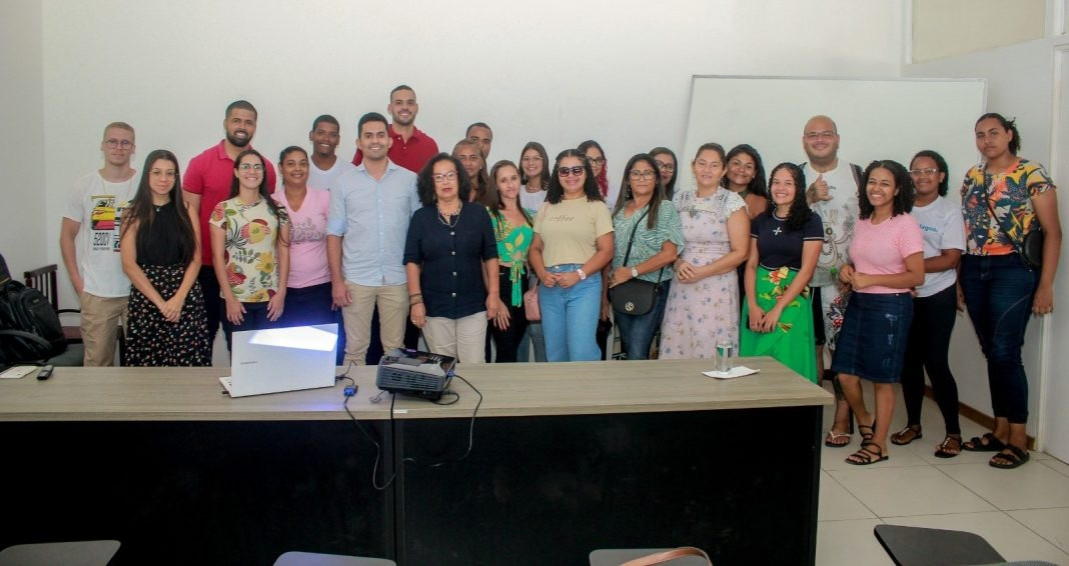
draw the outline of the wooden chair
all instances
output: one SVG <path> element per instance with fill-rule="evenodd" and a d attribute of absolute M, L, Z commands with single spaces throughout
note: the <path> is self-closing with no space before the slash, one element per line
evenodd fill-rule
<path fill-rule="evenodd" d="M 53 308 L 62 319 L 62 315 L 68 313 L 81 313 L 78 309 L 59 309 L 57 272 L 58 268 L 56 263 L 24 272 L 25 286 L 39 290 L 50 302 Z M 63 331 L 68 343 L 76 344 L 82 342 L 80 326 L 73 326 L 63 325 Z"/>

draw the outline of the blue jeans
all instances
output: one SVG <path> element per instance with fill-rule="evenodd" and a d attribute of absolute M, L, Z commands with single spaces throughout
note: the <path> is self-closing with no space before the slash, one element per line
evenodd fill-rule
<path fill-rule="evenodd" d="M 968 312 L 987 362 L 989 385 L 994 416 L 1007 418 L 1010 423 L 1021 424 L 1028 422 L 1028 386 L 1021 355 L 1026 328 L 1032 313 L 1032 303 L 1040 274 L 1025 266 L 1017 253 L 1002 256 L 985 256 L 963 255 L 961 265 L 961 284 Z"/>
<path fill-rule="evenodd" d="M 670 285 L 671 281 L 664 281 L 660 285 L 654 304 L 650 312 L 643 315 L 631 315 L 614 310 L 614 318 L 619 330 L 622 346 L 628 360 L 643 360 L 648 359 L 651 344 L 655 333 L 661 326 Z"/>
<path fill-rule="evenodd" d="M 530 358 L 529 350 L 533 347 L 535 362 L 546 362 L 546 358 L 545 347 L 541 322 L 528 322 L 525 333 L 522 338 L 518 347 L 517 362 L 528 362 Z"/>
<path fill-rule="evenodd" d="M 596 341 L 596 332 L 601 303 L 601 273 L 597 272 L 589 275 L 573 287 L 563 288 L 557 286 L 549 287 L 539 284 L 539 303 L 541 314 L 547 361 L 551 362 L 564 361 L 596 361 L 600 359 L 600 350 Z M 552 273 L 574 272 L 581 264 L 563 264 L 546 268 Z"/>

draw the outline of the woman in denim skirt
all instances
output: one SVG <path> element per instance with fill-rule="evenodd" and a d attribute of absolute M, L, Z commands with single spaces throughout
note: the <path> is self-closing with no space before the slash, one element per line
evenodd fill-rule
<path fill-rule="evenodd" d="M 840 281 L 852 289 L 831 369 L 837 373 L 846 399 L 855 415 L 862 438 L 861 448 L 845 460 L 850 464 L 865 465 L 887 460 L 887 439 L 895 402 L 894 384 L 900 379 L 913 309 L 911 289 L 924 282 L 923 238 L 916 220 L 908 213 L 912 207 L 914 188 L 909 174 L 904 166 L 892 160 L 873 161 L 865 170 L 859 190 L 859 218 L 849 250 L 850 264 L 844 265 L 839 274 Z M 873 382 L 875 391 L 875 410 L 871 413 L 864 403 L 860 378 Z"/>

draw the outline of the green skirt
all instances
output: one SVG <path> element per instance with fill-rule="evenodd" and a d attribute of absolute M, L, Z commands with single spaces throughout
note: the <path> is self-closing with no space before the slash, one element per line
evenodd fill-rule
<path fill-rule="evenodd" d="M 769 334 L 750 331 L 748 321 L 748 301 L 744 301 L 740 326 L 740 356 L 771 356 L 812 382 L 818 383 L 814 337 L 813 318 L 810 290 L 808 286 L 784 310 L 776 327 Z M 782 267 L 774 271 L 758 266 L 755 285 L 756 303 L 766 312 L 772 309 L 797 275 L 797 271 Z"/>

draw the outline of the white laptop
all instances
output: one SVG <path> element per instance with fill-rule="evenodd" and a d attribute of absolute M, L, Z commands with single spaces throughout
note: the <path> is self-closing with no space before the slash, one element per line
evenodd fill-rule
<path fill-rule="evenodd" d="M 219 378 L 230 397 L 237 397 L 332 386 L 335 384 L 336 354 L 338 331 L 337 324 L 280 328 L 234 332 L 232 336 L 231 376 Z"/>

